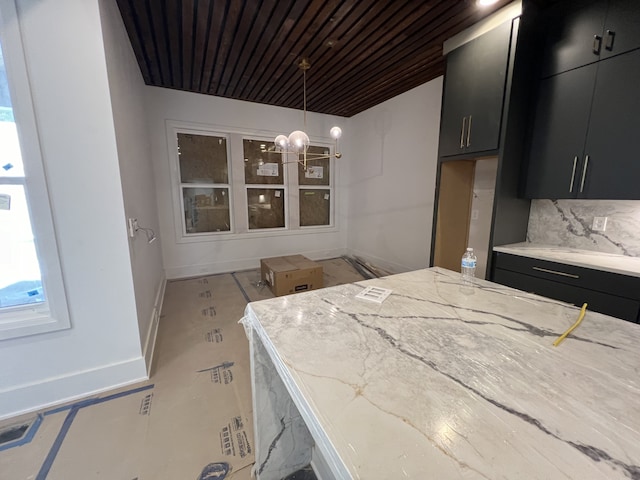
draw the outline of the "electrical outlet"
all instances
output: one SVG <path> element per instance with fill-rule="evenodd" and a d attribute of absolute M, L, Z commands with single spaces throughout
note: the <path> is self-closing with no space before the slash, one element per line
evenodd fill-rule
<path fill-rule="evenodd" d="M 137 219 L 133 218 L 128 218 L 128 227 L 129 237 L 134 238 L 138 229 L 138 226 Z"/>
<path fill-rule="evenodd" d="M 592 229 L 593 231 L 604 232 L 606 229 L 607 217 L 595 217 L 593 218 Z"/>

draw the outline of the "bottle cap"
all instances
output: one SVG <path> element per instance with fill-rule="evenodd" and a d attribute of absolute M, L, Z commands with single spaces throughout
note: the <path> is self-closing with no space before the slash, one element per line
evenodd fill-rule
<path fill-rule="evenodd" d="M 465 250 L 468 251 L 473 251 L 473 248 L 471 247 L 469 247 Z"/>

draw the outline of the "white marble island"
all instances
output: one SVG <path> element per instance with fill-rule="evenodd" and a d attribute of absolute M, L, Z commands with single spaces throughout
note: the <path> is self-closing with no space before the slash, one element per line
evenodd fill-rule
<path fill-rule="evenodd" d="M 434 268 L 248 304 L 244 323 L 251 340 L 256 442 L 256 474 L 260 480 L 280 479 L 312 460 L 323 478 L 384 479 L 468 479 L 640 478 L 640 326 L 588 311 L 581 326 L 557 348 L 551 343 L 576 320 L 579 309 L 482 280 L 470 289 L 460 286 L 459 274 Z M 354 298 L 369 284 L 394 290 L 381 305 Z"/>

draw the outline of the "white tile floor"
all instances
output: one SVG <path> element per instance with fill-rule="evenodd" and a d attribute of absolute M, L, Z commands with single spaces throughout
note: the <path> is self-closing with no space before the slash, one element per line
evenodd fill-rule
<path fill-rule="evenodd" d="M 237 480 L 250 479 L 253 460 L 253 445 L 248 343 L 242 326 L 238 324 L 247 302 L 273 297 L 269 288 L 261 285 L 259 269 L 171 282 L 167 285 L 151 376 L 149 381 L 6 422 L 4 424 L 37 419 L 38 427 L 32 427 L 33 438 L 19 446 L 0 445 L 0 480 L 68 480 L 83 479 L 159 480 L 223 478 Z M 343 258 L 322 261 L 325 287 L 362 280 L 362 276 Z M 301 472 L 290 478 L 301 479 L 314 478 L 308 472 Z"/>

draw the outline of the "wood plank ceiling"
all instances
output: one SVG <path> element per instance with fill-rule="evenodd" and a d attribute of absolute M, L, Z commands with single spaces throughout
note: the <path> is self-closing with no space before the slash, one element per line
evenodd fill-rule
<path fill-rule="evenodd" d="M 311 66 L 307 73 L 307 111 L 350 117 L 444 73 L 443 42 L 509 2 L 501 0 L 489 7 L 479 8 L 474 0 L 147 0 L 117 0 L 128 34 L 145 82 L 150 85 L 299 109 L 303 107 L 303 73 L 297 66 L 301 58 L 308 58 Z"/>

